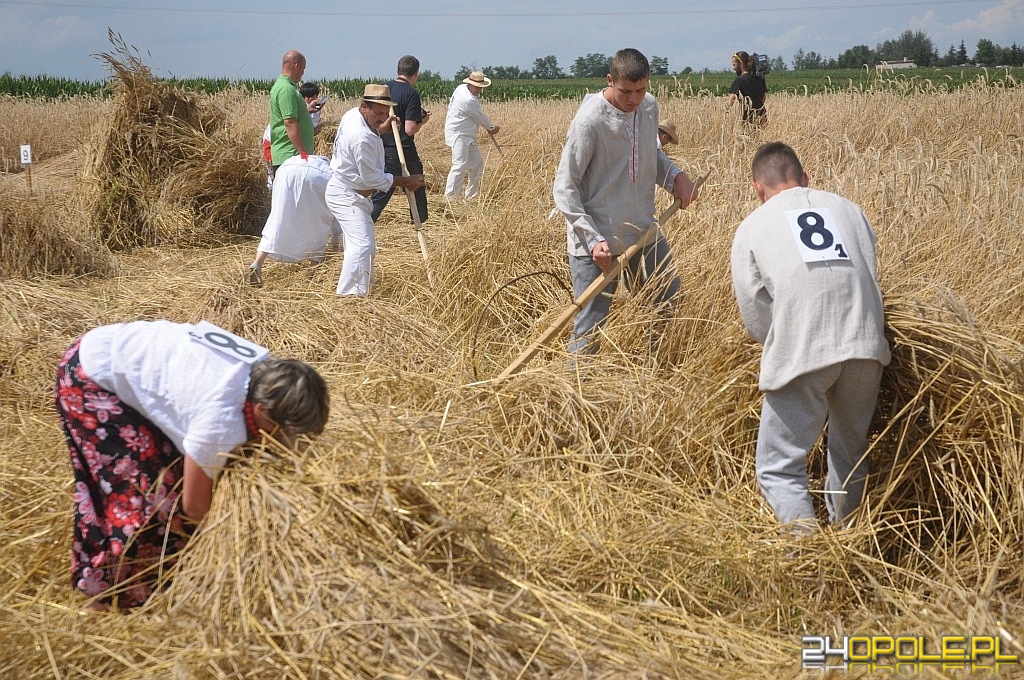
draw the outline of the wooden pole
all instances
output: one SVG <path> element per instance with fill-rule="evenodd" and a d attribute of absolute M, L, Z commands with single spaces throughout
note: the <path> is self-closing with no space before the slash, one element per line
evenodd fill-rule
<path fill-rule="evenodd" d="M 608 268 L 556 318 L 554 322 L 498 376 L 499 380 L 515 374 L 524 366 L 563 329 L 566 324 L 590 301 L 603 292 L 608 285 L 617 278 L 630 259 L 652 241 L 657 234 L 661 225 L 665 223 L 681 206 L 681 199 L 676 199 L 661 215 L 658 219 L 644 234 L 640 239 L 614 260 Z M 708 177 L 708 173 L 701 177 L 694 183 L 693 192 L 696 192 Z"/>
<path fill-rule="evenodd" d="M 415 192 L 406 187 L 405 192 L 409 206 L 410 212 L 413 218 L 422 256 L 426 267 L 428 281 L 433 287 L 434 279 L 429 264 L 429 256 L 425 237 L 422 231 L 422 225 L 415 199 Z M 392 129 L 404 177 L 410 176 L 406 161 L 397 120 L 392 120 Z M 394 109 L 392 105 L 390 114 L 394 115 Z"/>
<path fill-rule="evenodd" d="M 494 134 L 489 130 L 486 131 L 498 152 L 500 157 L 503 159 L 504 155 L 502 149 L 499 144 Z"/>

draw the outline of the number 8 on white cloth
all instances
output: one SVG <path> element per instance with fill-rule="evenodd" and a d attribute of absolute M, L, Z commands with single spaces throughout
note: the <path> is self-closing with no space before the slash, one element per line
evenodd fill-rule
<path fill-rule="evenodd" d="M 850 260 L 838 224 L 827 207 L 809 209 L 789 210 L 785 214 L 804 262 L 817 262 L 831 260 Z"/>
<path fill-rule="evenodd" d="M 193 330 L 188 333 L 191 339 L 232 358 L 252 365 L 269 355 L 269 350 L 233 334 L 206 321 L 201 321 L 193 326 Z"/>

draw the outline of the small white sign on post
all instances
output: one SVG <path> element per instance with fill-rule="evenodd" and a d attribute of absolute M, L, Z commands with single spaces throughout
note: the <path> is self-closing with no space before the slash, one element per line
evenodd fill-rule
<path fill-rule="evenodd" d="M 27 187 L 30 194 L 32 193 L 31 164 L 32 162 L 31 145 L 27 144 L 20 145 L 21 163 L 25 169 L 26 181 Z"/>

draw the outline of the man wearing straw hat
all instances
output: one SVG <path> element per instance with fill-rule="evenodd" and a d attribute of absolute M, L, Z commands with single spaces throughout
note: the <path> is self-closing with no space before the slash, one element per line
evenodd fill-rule
<path fill-rule="evenodd" d="M 390 114 L 390 107 L 396 104 L 391 100 L 388 85 L 367 84 L 359 105 L 343 115 L 335 138 L 330 166 L 331 176 L 326 189 L 326 202 L 340 225 L 344 238 L 344 253 L 341 273 L 336 291 L 338 295 L 366 296 L 372 290 L 375 243 L 371 196 L 374 191 L 386 191 L 396 186 L 414 190 L 424 185 L 422 174 L 401 177 L 385 172 L 384 148 L 378 132 L 396 118 Z"/>
<path fill-rule="evenodd" d="M 760 146 L 752 161 L 753 186 L 762 204 L 741 223 L 733 240 L 731 262 L 734 291 L 747 332 L 763 346 L 758 385 L 765 395 L 756 447 L 756 475 L 762 492 L 780 521 L 799 533 L 813 530 L 815 518 L 806 469 L 808 454 L 820 436 L 827 419 L 828 471 L 823 497 L 831 522 L 841 524 L 861 503 L 868 469 L 864 456 L 883 369 L 890 362 L 890 350 L 884 335 L 883 301 L 876 279 L 875 235 L 861 207 L 833 193 L 808 188 L 809 179 L 793 149 L 780 141 Z"/>
<path fill-rule="evenodd" d="M 501 130 L 484 114 L 479 98 L 484 89 L 492 83 L 481 71 L 473 71 L 455 90 L 450 100 L 445 123 L 445 142 L 452 150 L 452 166 L 446 180 L 445 198 L 450 200 L 461 196 L 465 182 L 465 196 L 470 199 L 478 197 L 484 162 L 477 141 L 478 127 L 483 127 L 492 136 Z"/>
<path fill-rule="evenodd" d="M 696 197 L 693 182 L 657 146 L 658 103 L 647 91 L 650 71 L 648 59 L 636 49 L 623 49 L 614 55 L 604 91 L 585 97 L 570 126 L 554 182 L 553 195 L 556 206 L 565 215 L 569 258 L 575 298 L 581 296 L 622 253 L 639 241 L 655 222 L 655 188 L 660 185 L 681 201 L 684 208 Z M 626 265 L 641 285 L 661 274 L 663 283 L 653 297 L 660 313 L 668 314 L 679 291 L 679 278 L 672 270 L 672 258 L 665 236 L 660 233 Z M 575 353 L 593 353 L 597 346 L 594 336 L 607 317 L 617 283 L 613 282 L 600 294 L 585 304 L 575 318 L 568 351 Z"/>
<path fill-rule="evenodd" d="M 415 88 L 419 75 L 420 61 L 412 55 L 404 55 L 398 62 L 396 78 L 387 83 L 392 99 L 396 101 L 395 113 L 398 119 L 398 129 L 407 170 L 409 174 L 423 174 L 423 164 L 418 154 L 414 137 L 429 119 L 431 114 L 422 108 L 420 94 Z M 393 175 L 403 175 L 401 160 L 392 130 L 380 130 L 385 152 L 385 170 Z M 377 192 L 372 196 L 373 206 L 371 216 L 375 224 L 394 193 L 393 189 L 385 192 Z M 414 192 L 416 207 L 421 223 L 427 220 L 428 215 L 426 187 L 421 187 Z"/>
<path fill-rule="evenodd" d="M 675 125 L 673 121 L 666 119 L 659 122 L 658 127 L 658 144 L 659 148 L 663 148 L 668 145 L 678 143 L 678 137 Z"/>

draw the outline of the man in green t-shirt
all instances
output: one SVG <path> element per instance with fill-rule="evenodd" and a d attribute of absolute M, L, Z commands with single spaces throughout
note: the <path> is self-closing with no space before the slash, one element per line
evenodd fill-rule
<path fill-rule="evenodd" d="M 274 84 L 270 93 L 269 116 L 272 164 L 275 169 L 288 158 L 297 155 L 304 159 L 314 150 L 314 130 L 307 104 L 299 92 L 297 85 L 305 72 L 306 60 L 302 54 L 292 49 L 284 54 L 282 65 L 282 73 Z"/>

